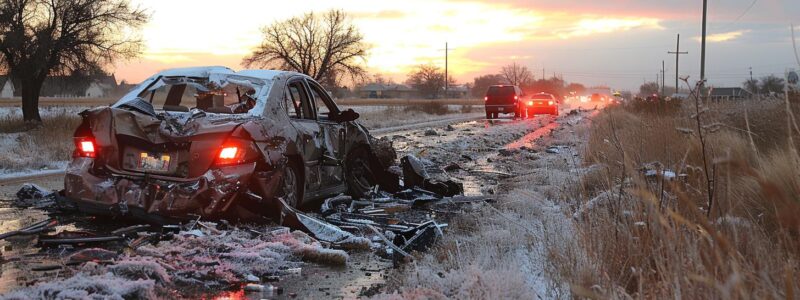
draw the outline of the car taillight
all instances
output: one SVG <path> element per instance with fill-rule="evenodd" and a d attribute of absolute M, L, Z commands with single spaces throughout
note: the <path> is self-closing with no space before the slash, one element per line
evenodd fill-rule
<path fill-rule="evenodd" d="M 93 158 L 97 157 L 97 148 L 95 143 L 93 139 L 89 137 L 75 137 L 74 140 L 76 148 L 74 155 L 76 157 L 84 157 Z"/>
<path fill-rule="evenodd" d="M 518 100 L 518 96 L 515 95 L 514 98 L 514 100 Z"/>
<path fill-rule="evenodd" d="M 258 153 L 251 141 L 238 139 L 229 139 L 222 145 L 217 154 L 215 162 L 215 165 L 229 165 L 245 163 L 245 162 L 252 161 Z"/>
<path fill-rule="evenodd" d="M 487 95 L 484 99 L 484 101 L 488 101 L 489 97 Z"/>
<path fill-rule="evenodd" d="M 548 105 L 552 106 L 553 104 L 554 106 L 554 102 L 552 101 L 548 101 Z"/>
<path fill-rule="evenodd" d="M 535 103 L 533 101 L 529 101 L 528 100 L 527 105 L 531 106 Z"/>

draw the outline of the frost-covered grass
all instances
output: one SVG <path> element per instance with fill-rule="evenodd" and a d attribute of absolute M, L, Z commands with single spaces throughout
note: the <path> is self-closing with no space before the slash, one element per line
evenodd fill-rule
<path fill-rule="evenodd" d="M 580 252 L 552 256 L 563 277 L 571 284 L 573 295 L 592 298 L 733 299 L 792 298 L 797 296 L 800 267 L 800 244 L 796 236 L 800 221 L 800 161 L 796 144 L 800 139 L 795 120 L 786 118 L 790 114 L 797 118 L 797 107 L 787 110 L 784 102 L 765 101 L 757 103 L 712 104 L 701 116 L 707 149 L 708 174 L 705 172 L 697 125 L 692 117 L 693 107 L 666 114 L 620 108 L 608 109 L 593 119 L 581 183 L 568 187 L 574 199 L 573 208 Z M 644 177 L 642 168 L 647 165 L 679 174 L 678 180 Z M 713 205 L 708 209 L 707 178 L 712 179 Z"/>
<path fill-rule="evenodd" d="M 261 282 L 268 276 L 296 275 L 305 262 L 314 262 L 327 265 L 342 266 L 348 261 L 348 255 L 344 250 L 325 248 L 319 242 L 302 232 L 267 226 L 257 226 L 219 230 L 212 223 L 206 223 L 199 229 L 181 232 L 170 239 L 133 248 L 102 264 L 92 261 L 66 266 L 58 279 L 38 282 L 30 286 L 20 288 L 0 297 L 0 299 L 152 299 L 197 298 L 240 288 L 247 282 Z M 65 262 L 71 261 L 72 255 L 65 257 Z M 73 256 L 81 256 L 78 252 Z"/>
<path fill-rule="evenodd" d="M 23 122 L 20 110 L 16 108 L 0 108 L 3 113 L 0 116 L 0 174 L 28 170 L 55 169 L 63 168 L 70 158 L 74 148 L 72 138 L 75 129 L 80 124 L 80 117 L 76 114 L 84 108 L 68 107 L 45 107 L 41 112 L 43 123 L 39 126 L 33 127 Z"/>

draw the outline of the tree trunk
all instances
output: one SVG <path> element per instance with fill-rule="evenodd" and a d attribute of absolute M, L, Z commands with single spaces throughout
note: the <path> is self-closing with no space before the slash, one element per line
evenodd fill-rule
<path fill-rule="evenodd" d="M 21 86 L 23 120 L 26 122 L 37 123 L 41 123 L 41 117 L 39 113 L 39 98 L 43 82 L 43 80 L 32 79 L 34 80 L 23 80 Z"/>

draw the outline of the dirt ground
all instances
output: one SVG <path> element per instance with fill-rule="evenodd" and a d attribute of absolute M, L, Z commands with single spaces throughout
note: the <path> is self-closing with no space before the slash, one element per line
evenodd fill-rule
<path fill-rule="evenodd" d="M 509 193 L 515 193 L 519 186 L 527 184 L 541 176 L 531 175 L 539 171 L 548 172 L 554 165 L 543 161 L 565 161 L 572 158 L 575 150 L 568 145 L 556 145 L 559 141 L 553 138 L 553 132 L 569 132 L 568 128 L 583 121 L 583 114 L 566 114 L 569 110 L 565 109 L 561 117 L 541 116 L 526 120 L 501 119 L 492 121 L 483 120 L 425 128 L 415 128 L 400 132 L 388 133 L 401 157 L 407 154 L 416 155 L 431 166 L 437 166 L 428 170 L 435 176 L 445 176 L 454 178 L 464 184 L 466 195 L 487 195 L 500 199 L 507 199 Z M 238 290 L 222 292 L 206 296 L 244 297 L 254 299 L 263 297 L 272 298 L 354 298 L 396 291 L 396 282 L 408 282 L 407 276 L 414 270 L 409 268 L 393 269 L 391 261 L 378 257 L 367 251 L 350 251 L 347 266 L 334 267 L 305 262 L 300 272 L 292 277 L 282 277 L 271 285 L 282 288 L 280 292 L 272 291 L 253 294 Z M 0 292 L 15 290 L 22 284 L 34 281 L 40 274 L 12 261 L 3 264 L 0 276 Z M 44 219 L 46 215 L 40 211 L 1 207 L 0 212 L 0 232 L 15 229 L 23 224 Z M 25 179 L 0 183 L 0 199 L 11 199 L 23 182 L 33 182 L 47 189 L 60 189 L 63 184 L 59 173 L 33 180 Z M 28 241 L 0 241 L 3 256 L 11 258 L 33 254 L 37 249 Z M 450 221 L 458 225 L 462 216 L 449 215 L 443 218 L 444 223 Z M 467 234 L 458 228 L 454 228 L 452 234 L 458 239 Z M 549 153 L 550 146 L 558 146 L 560 153 Z M 451 233 L 446 229 L 444 245 L 453 240 L 448 237 Z M 420 263 L 428 262 L 431 258 L 419 255 Z M 540 284 L 544 279 L 534 277 L 532 284 Z M 483 208 L 479 211 L 485 211 L 492 208 Z M 518 161 L 529 161 L 519 165 Z M 53 273 L 44 274 L 52 278 Z M 472 216 L 466 213 L 463 217 Z"/>

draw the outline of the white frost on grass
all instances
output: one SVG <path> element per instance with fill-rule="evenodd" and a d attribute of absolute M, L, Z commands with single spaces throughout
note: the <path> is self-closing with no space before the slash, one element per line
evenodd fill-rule
<path fill-rule="evenodd" d="M 153 299 L 157 298 L 154 280 L 131 280 L 127 278 L 119 277 L 111 273 L 107 273 L 100 275 L 89 275 L 82 273 L 78 273 L 77 275 L 64 279 L 40 283 L 34 286 L 28 287 L 0 296 L 0 299 L 16 300 L 39 299 L 122 299 Z"/>
<path fill-rule="evenodd" d="M 179 233 L 170 240 L 162 241 L 155 245 L 145 245 L 131 251 L 107 266 L 89 262 L 65 270 L 66 279 L 39 283 L 13 292 L 0 299 L 150 299 L 157 298 L 181 289 L 180 295 L 186 296 L 186 289 L 201 291 L 212 291 L 233 287 L 262 277 L 276 275 L 290 275 L 301 267 L 305 260 L 334 265 L 341 265 L 347 262 L 348 257 L 345 251 L 325 248 L 319 242 L 302 232 L 282 230 L 275 234 L 270 233 L 271 227 L 251 227 L 243 229 L 218 230 L 212 227 L 202 228 L 202 235 Z"/>

